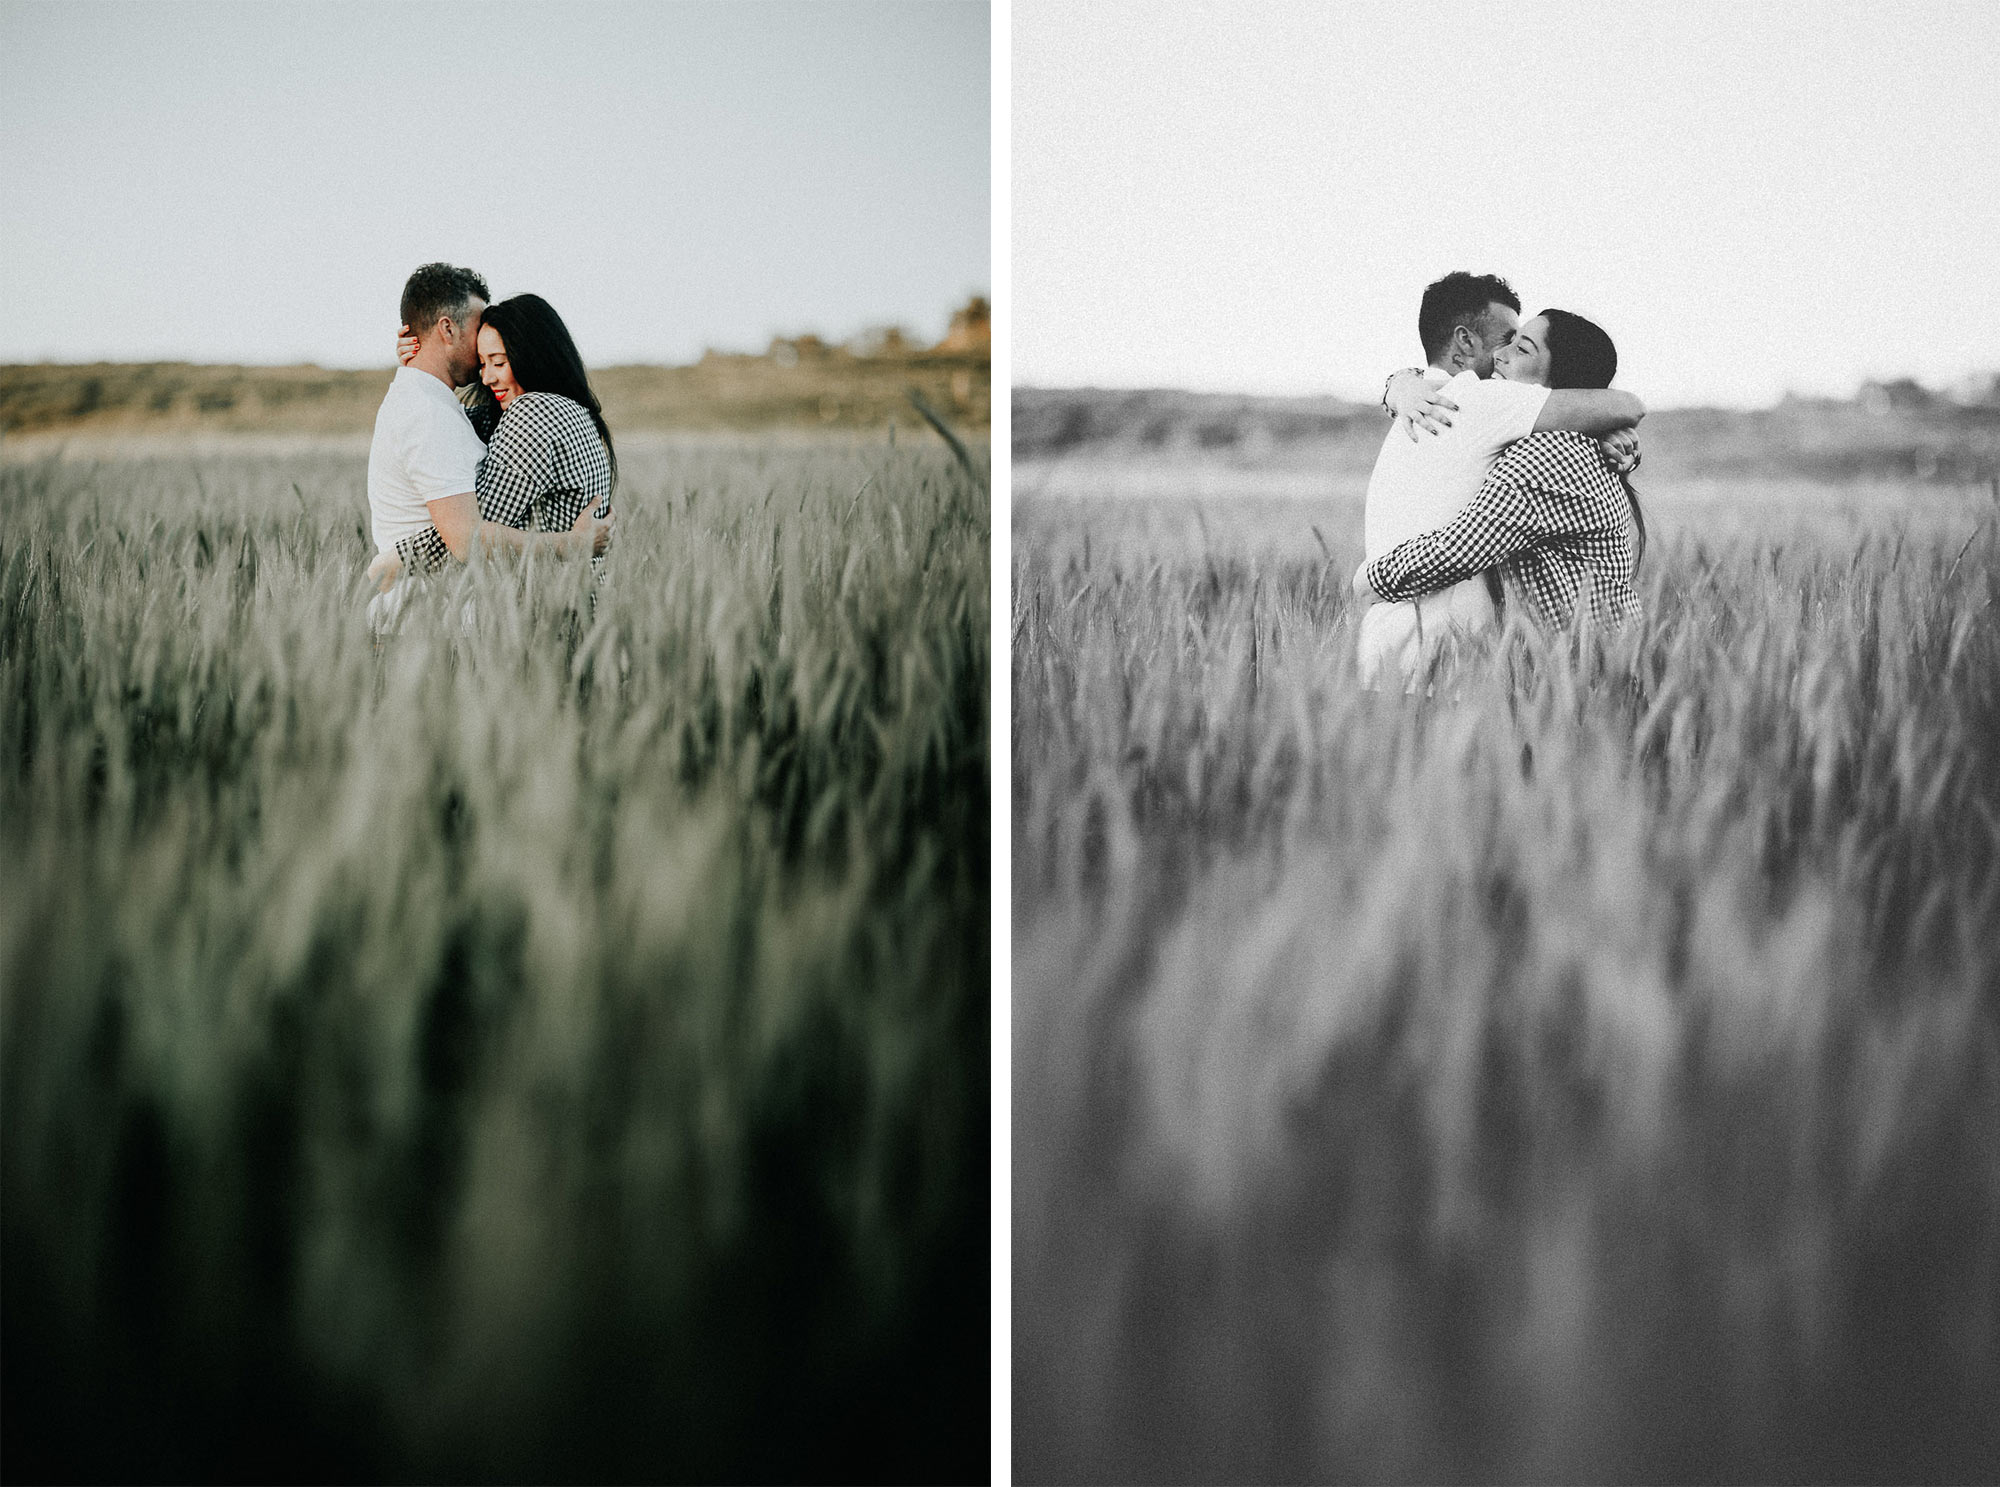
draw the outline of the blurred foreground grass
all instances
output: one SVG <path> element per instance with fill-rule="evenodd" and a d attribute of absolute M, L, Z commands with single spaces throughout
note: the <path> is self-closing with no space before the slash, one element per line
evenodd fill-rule
<path fill-rule="evenodd" d="M 1023 1480 L 1666 1481 L 1991 1481 L 2000 1475 L 2000 609 L 2000 513 L 1984 489 L 1874 503 L 1821 492 L 1845 516 L 1816 532 L 1800 499 L 1760 525 L 1753 492 L 1655 496 L 1643 636 L 1580 670 L 1522 635 L 1427 698 L 1373 696 L 1355 686 L 1348 590 L 1359 505 L 1242 499 L 1017 500 L 1013 605 L 1015 1465 Z"/>
<path fill-rule="evenodd" d="M 362 618 L 362 459 L 331 454 L 10 463 L 0 470 L 0 958 L 4 1016 L 5 1431 L 8 1475 L 18 1478 L 973 1478 L 987 1456 L 987 497 L 935 446 L 673 444 L 628 454 L 610 579 L 594 613 L 577 567 L 461 569 L 419 596 L 399 635 L 378 651 Z"/>

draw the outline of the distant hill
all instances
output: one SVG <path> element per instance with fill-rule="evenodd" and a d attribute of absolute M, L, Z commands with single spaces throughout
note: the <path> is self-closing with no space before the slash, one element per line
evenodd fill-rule
<path fill-rule="evenodd" d="M 913 390 L 947 420 L 976 432 L 989 427 L 991 410 L 988 309 L 982 297 L 958 311 L 946 340 L 933 347 L 917 347 L 899 329 L 874 332 L 844 346 L 809 336 L 776 339 L 762 354 L 709 352 L 694 366 L 612 366 L 592 369 L 591 379 L 614 431 L 791 428 L 848 429 L 922 425 L 907 395 Z M 328 435 L 368 433 L 393 369 L 331 370 L 313 366 L 262 367 L 169 363 L 0 365 L 0 432 L 7 434 L 293 433 Z"/>
<path fill-rule="evenodd" d="M 1866 385 L 1853 399 L 1791 399 L 1765 410 L 1665 409 L 1649 414 L 1641 428 L 1648 469 L 1656 474 L 1797 476 L 1830 480 L 1886 478 L 1968 482 L 2000 476 L 2000 377 L 1980 397 L 1950 398 L 1906 381 Z M 1332 472 L 1366 473 L 1379 451 L 1387 422 L 1379 407 L 1327 397 L 1274 398 L 1173 391 L 1016 388 L 1012 397 L 1012 449 L 1017 462 L 1084 454 L 1137 459 L 1199 458 L 1248 465 L 1307 466 Z"/>

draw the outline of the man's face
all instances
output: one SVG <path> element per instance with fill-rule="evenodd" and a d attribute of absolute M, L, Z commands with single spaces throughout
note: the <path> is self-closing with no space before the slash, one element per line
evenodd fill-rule
<path fill-rule="evenodd" d="M 1495 352 L 1509 343 L 1519 327 L 1519 313 L 1499 302 L 1490 302 L 1475 324 L 1474 338 L 1477 342 L 1470 368 L 1483 380 L 1493 375 Z"/>
<path fill-rule="evenodd" d="M 446 347 L 450 377 L 453 387 L 463 386 L 475 380 L 479 371 L 477 339 L 486 302 L 474 296 L 469 302 L 465 324 L 460 325 L 454 317 L 442 317 L 437 329 Z"/>

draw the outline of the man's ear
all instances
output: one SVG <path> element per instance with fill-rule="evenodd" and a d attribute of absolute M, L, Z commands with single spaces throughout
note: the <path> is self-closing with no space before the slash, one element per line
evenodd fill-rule
<path fill-rule="evenodd" d="M 1453 360 L 1461 366 L 1471 365 L 1477 361 L 1480 348 L 1477 338 L 1469 327 L 1460 325 L 1453 328 L 1451 349 Z"/>

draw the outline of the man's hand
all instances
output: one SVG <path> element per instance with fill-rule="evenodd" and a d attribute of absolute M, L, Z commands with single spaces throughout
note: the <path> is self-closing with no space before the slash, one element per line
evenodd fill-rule
<path fill-rule="evenodd" d="M 1351 586 L 1358 604 L 1364 608 L 1382 601 L 1368 577 L 1368 564 L 1365 560 L 1354 573 Z"/>
<path fill-rule="evenodd" d="M 399 326 L 399 337 L 396 342 L 396 355 L 399 366 L 406 366 L 415 358 L 419 345 L 418 338 L 412 334 L 408 325 Z"/>
<path fill-rule="evenodd" d="M 403 564 L 400 556 L 394 550 L 378 553 L 368 569 L 368 577 L 376 586 L 378 592 L 388 592 L 400 578 Z"/>
<path fill-rule="evenodd" d="M 572 534 L 590 533 L 590 551 L 592 556 L 601 556 L 607 551 L 612 539 L 615 513 L 608 511 L 604 518 L 597 518 L 592 515 L 589 507 L 585 507 L 579 514 L 571 529 Z"/>
<path fill-rule="evenodd" d="M 1638 434 L 1634 428 L 1618 429 L 1598 440 L 1606 462 L 1613 471 L 1621 475 L 1628 474 L 1638 466 L 1640 458 Z"/>
<path fill-rule="evenodd" d="M 1419 427 L 1434 436 L 1453 423 L 1450 414 L 1458 411 L 1458 405 L 1443 394 L 1440 386 L 1434 386 L 1420 372 L 1407 372 L 1394 375 L 1385 391 L 1384 401 L 1397 421 L 1405 427 L 1411 440 L 1417 441 Z"/>

